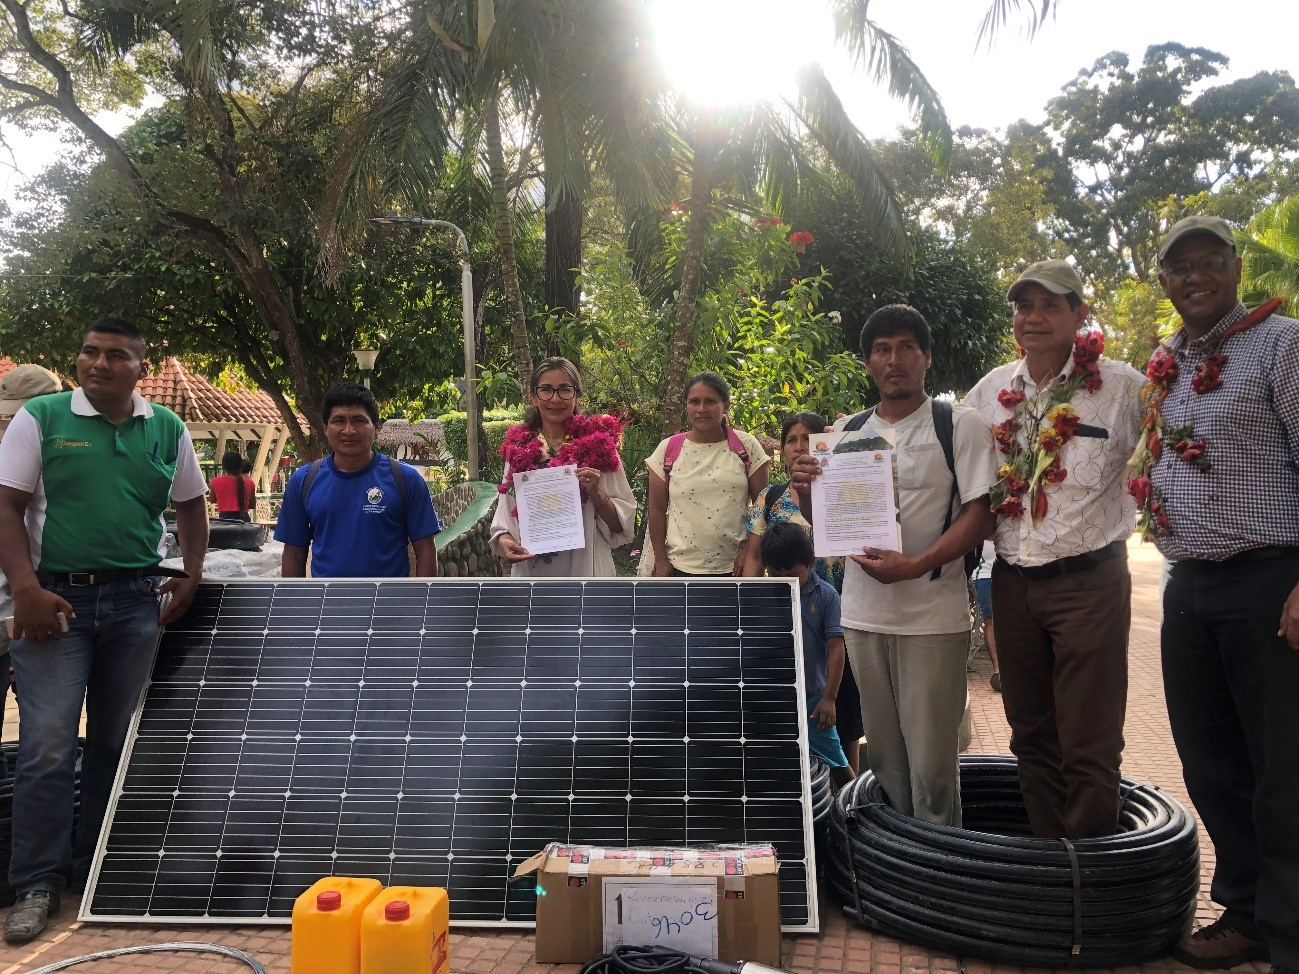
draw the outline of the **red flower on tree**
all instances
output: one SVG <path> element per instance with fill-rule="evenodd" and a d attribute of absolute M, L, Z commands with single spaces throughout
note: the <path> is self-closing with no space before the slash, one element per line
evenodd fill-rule
<path fill-rule="evenodd" d="M 814 237 L 810 232 L 804 231 L 795 231 L 790 233 L 787 239 L 796 253 L 804 253 L 808 247 L 814 242 Z"/>

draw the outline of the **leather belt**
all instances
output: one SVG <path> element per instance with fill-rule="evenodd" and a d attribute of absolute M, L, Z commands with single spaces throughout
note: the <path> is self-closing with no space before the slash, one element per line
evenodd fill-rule
<path fill-rule="evenodd" d="M 1239 552 L 1225 559 L 1216 561 L 1204 559 L 1185 559 L 1175 563 L 1175 565 L 1188 565 L 1206 569 L 1217 569 L 1228 568 L 1251 562 L 1273 558 L 1291 556 L 1299 556 L 1299 547 L 1293 546 L 1262 546 Z"/>
<path fill-rule="evenodd" d="M 1105 562 L 1125 554 L 1127 543 L 1123 540 L 1117 540 L 1101 548 L 1093 551 L 1060 559 L 1038 566 L 1027 567 L 1015 565 L 998 556 L 997 564 L 1022 576 L 1031 580 L 1042 580 L 1090 570 Z"/>
<path fill-rule="evenodd" d="M 53 572 L 37 571 L 37 577 L 41 584 L 63 584 L 80 587 L 92 586 L 159 576 L 183 578 L 189 577 L 185 572 L 156 565 L 131 569 L 108 569 L 85 572 Z"/>

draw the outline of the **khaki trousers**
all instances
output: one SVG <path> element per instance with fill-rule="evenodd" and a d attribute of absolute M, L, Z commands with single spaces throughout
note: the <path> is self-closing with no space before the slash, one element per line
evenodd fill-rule
<path fill-rule="evenodd" d="M 958 756 L 958 736 L 967 700 L 966 672 L 969 632 L 926 635 L 893 635 L 845 628 L 845 644 L 859 687 L 866 740 L 865 760 L 881 784 L 893 808 L 921 820 L 956 827 L 962 824 Z"/>

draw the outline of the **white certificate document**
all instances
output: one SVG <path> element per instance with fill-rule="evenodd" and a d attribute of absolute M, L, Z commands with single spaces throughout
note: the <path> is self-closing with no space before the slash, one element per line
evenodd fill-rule
<path fill-rule="evenodd" d="M 885 448 L 886 441 L 875 437 L 850 441 L 847 452 L 834 452 L 844 434 L 828 432 L 812 436 L 812 453 L 821 465 L 821 473 L 812 483 L 814 553 L 819 557 L 861 554 L 864 547 L 901 551 L 894 452 Z"/>
<path fill-rule="evenodd" d="M 537 555 L 582 548 L 586 545 L 580 490 L 574 464 L 561 467 L 550 467 L 513 474 L 520 532 L 520 544 L 531 553 Z"/>

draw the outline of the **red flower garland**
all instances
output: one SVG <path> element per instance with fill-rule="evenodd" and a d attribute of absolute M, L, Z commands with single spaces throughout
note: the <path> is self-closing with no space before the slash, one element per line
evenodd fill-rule
<path fill-rule="evenodd" d="M 1162 404 L 1179 378 L 1180 370 L 1175 353 L 1162 343 L 1152 355 L 1146 368 L 1147 381 L 1140 394 L 1146 413 L 1141 428 L 1142 436 L 1136 453 L 1129 464 L 1134 473 L 1127 483 L 1127 489 L 1136 501 L 1138 509 L 1138 527 L 1146 541 L 1171 534 L 1171 523 L 1164 506 L 1162 493 L 1152 480 L 1152 473 L 1162 457 L 1164 445 L 1170 447 L 1179 459 L 1205 472 L 1212 468 L 1207 454 L 1207 440 L 1194 434 L 1193 423 L 1168 431 L 1162 413 Z M 1284 301 L 1274 297 L 1227 328 L 1208 346 L 1192 377 L 1192 389 L 1196 395 L 1206 395 L 1222 386 L 1221 374 L 1229 359 L 1220 349 L 1229 338 L 1248 330 L 1272 315 Z"/>
<path fill-rule="evenodd" d="M 1021 389 L 1007 388 L 998 391 L 998 403 L 1013 413 L 1009 419 L 991 428 L 998 450 L 1007 457 L 998 470 L 999 479 L 990 492 L 991 510 L 996 514 L 1011 518 L 1021 517 L 1025 510 L 1024 495 L 1029 495 L 1031 514 L 1035 522 L 1047 514 L 1048 502 L 1045 487 L 1063 482 L 1068 474 L 1061 461 L 1061 450 L 1076 434 L 1081 419 L 1070 403 L 1080 388 L 1094 394 L 1103 386 L 1098 363 L 1104 348 L 1104 337 L 1100 332 L 1091 331 L 1075 335 L 1072 371 L 1064 382 L 1051 393 L 1048 406 L 1027 443 L 1021 443 L 1020 434 L 1028 418 L 1027 397 Z"/>
<path fill-rule="evenodd" d="M 508 430 L 504 441 L 498 452 L 506 462 L 510 474 L 550 467 L 570 465 L 593 468 L 605 472 L 611 472 L 622 467 L 618 450 L 623 424 L 612 415 L 574 413 L 565 423 L 565 436 L 562 445 L 552 454 L 540 433 L 525 424 L 516 424 Z M 502 482 L 498 487 L 500 493 L 513 493 L 513 484 L 511 479 Z M 586 490 L 581 490 L 583 501 L 587 499 Z"/>

